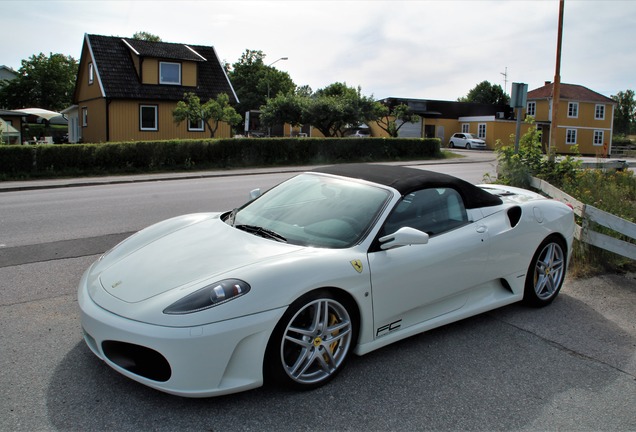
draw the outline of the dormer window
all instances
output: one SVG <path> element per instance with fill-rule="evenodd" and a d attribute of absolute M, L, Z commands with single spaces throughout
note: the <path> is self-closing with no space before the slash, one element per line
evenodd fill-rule
<path fill-rule="evenodd" d="M 181 63 L 164 62 L 160 62 L 160 84 L 175 85 L 181 85 Z"/>

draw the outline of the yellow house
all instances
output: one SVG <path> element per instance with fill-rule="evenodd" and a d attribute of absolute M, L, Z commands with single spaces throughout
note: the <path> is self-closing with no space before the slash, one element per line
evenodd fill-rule
<path fill-rule="evenodd" d="M 495 105 L 419 99 L 389 98 L 379 101 L 390 107 L 400 104 L 406 104 L 411 112 L 420 116 L 420 121 L 414 124 L 408 123 L 402 126 L 399 131 L 400 137 L 439 137 L 443 145 L 447 145 L 451 136 L 456 132 L 470 133 L 484 140 L 488 149 L 495 149 L 498 141 L 509 144 L 516 131 L 516 118 L 517 112 L 507 105 Z M 557 127 L 557 140 L 554 146 L 557 153 L 572 153 L 576 144 L 580 154 L 596 155 L 610 154 L 613 131 L 613 119 L 616 103 L 609 98 L 579 85 L 561 84 L 560 92 Z M 527 93 L 527 107 L 522 110 L 522 120 L 529 116 L 534 117 L 537 129 L 541 131 L 544 147 L 548 149 L 548 143 L 550 136 L 552 99 L 552 83 L 546 82 L 544 86 Z M 373 136 L 388 136 L 376 123 L 371 126 Z M 522 121 L 520 135 L 525 134 L 530 126 Z"/>
<path fill-rule="evenodd" d="M 415 123 L 406 123 L 399 128 L 399 137 L 430 138 L 439 138 L 444 146 L 448 144 L 451 136 L 455 133 L 470 133 L 484 140 L 488 149 L 496 149 L 497 140 L 501 139 L 504 143 L 508 143 L 510 135 L 515 132 L 515 122 L 511 108 L 506 105 L 499 105 L 433 100 L 394 98 L 388 98 L 380 101 L 391 108 L 399 104 L 406 104 L 411 112 L 420 116 L 420 121 Z M 373 123 L 371 129 L 374 136 L 387 136 L 386 132 Z M 522 134 L 526 131 L 529 126 L 525 125 Z"/>
<path fill-rule="evenodd" d="M 64 111 L 69 119 L 69 141 L 92 143 L 115 141 L 210 138 L 203 122 L 183 122 L 178 125 L 174 122 L 172 113 L 178 101 L 183 100 L 185 92 L 196 93 L 203 103 L 223 92 L 229 95 L 231 105 L 239 101 L 213 47 L 161 42 L 154 42 L 125 38 L 85 34 L 73 99 L 74 106 Z M 215 137 L 231 137 L 231 127 L 222 123 L 216 133 Z"/>
<path fill-rule="evenodd" d="M 611 99 L 580 85 L 567 84 L 561 83 L 559 94 L 560 94 L 557 115 L 557 126 L 556 142 L 551 144 L 557 153 L 571 153 L 574 146 L 578 146 L 578 153 L 590 155 L 609 155 L 611 151 L 611 145 L 613 133 L 613 120 L 616 103 Z M 553 105 L 553 84 L 547 81 L 544 86 L 528 92 L 527 99 L 527 104 L 524 114 L 534 116 L 538 129 L 542 130 L 543 143 L 546 148 L 549 144 Z"/>

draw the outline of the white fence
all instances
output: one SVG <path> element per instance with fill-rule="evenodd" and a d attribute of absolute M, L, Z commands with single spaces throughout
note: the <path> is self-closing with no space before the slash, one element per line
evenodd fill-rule
<path fill-rule="evenodd" d="M 609 251 L 631 259 L 636 260 L 636 245 L 607 235 L 596 232 L 590 229 L 590 222 L 596 223 L 632 239 L 636 239 L 636 224 L 623 219 L 589 205 L 587 205 L 566 194 L 557 188 L 546 182 L 537 178 L 532 178 L 532 187 L 540 190 L 549 196 L 572 206 L 576 215 L 582 218 L 582 226 L 577 226 L 575 232 L 575 237 L 580 241 Z"/>

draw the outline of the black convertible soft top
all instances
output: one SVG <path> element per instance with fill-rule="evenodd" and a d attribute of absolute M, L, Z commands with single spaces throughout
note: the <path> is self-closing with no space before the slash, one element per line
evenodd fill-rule
<path fill-rule="evenodd" d="M 358 179 L 380 184 L 394 188 L 404 196 L 420 189 L 440 187 L 447 187 L 455 189 L 462 197 L 466 208 L 476 208 L 501 205 L 503 201 L 498 197 L 468 182 L 446 174 L 399 166 L 372 164 L 340 164 L 314 169 L 313 172 L 329 174 Z"/>

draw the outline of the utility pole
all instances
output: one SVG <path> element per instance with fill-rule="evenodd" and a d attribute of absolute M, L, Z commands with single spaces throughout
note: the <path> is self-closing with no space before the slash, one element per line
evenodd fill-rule
<path fill-rule="evenodd" d="M 552 112 L 550 130 L 550 136 L 548 148 L 548 157 L 551 162 L 554 158 L 553 149 L 557 144 L 558 113 L 560 94 L 560 73 L 561 59 L 562 39 L 564 4 L 564 0 L 559 0 L 559 7 L 558 31 L 557 42 L 556 65 L 552 93 Z"/>

